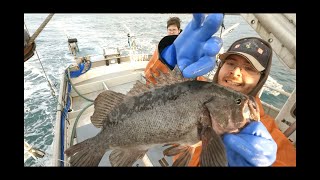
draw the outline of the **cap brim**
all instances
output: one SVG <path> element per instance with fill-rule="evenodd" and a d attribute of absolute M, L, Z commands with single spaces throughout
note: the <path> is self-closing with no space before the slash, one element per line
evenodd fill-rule
<path fill-rule="evenodd" d="M 249 61 L 254 67 L 257 70 L 261 72 L 262 71 L 266 69 L 259 63 L 259 61 L 252 56 L 246 53 L 240 52 L 230 51 L 225 53 L 224 53 L 220 55 L 219 54 L 219 59 L 224 60 L 230 55 L 239 55 L 243 57 Z"/>

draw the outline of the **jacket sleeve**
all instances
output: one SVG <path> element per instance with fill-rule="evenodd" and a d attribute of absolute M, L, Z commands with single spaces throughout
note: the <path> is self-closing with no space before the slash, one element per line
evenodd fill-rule
<path fill-rule="evenodd" d="M 168 67 L 171 68 L 166 64 L 165 60 L 161 59 L 160 56 L 161 52 L 168 46 L 172 44 L 175 39 L 176 39 L 177 35 L 174 35 L 170 36 L 165 36 L 159 43 L 157 47 L 149 61 L 145 69 L 145 75 L 146 79 L 154 84 L 156 84 L 156 80 L 153 78 L 159 76 L 159 72 L 157 71 L 160 71 L 164 73 L 168 73 L 169 70 Z"/>
<path fill-rule="evenodd" d="M 159 72 L 157 71 L 161 71 L 163 73 L 167 73 L 169 72 L 169 68 L 159 60 L 158 51 L 157 49 L 156 49 L 153 54 L 148 63 L 144 71 L 146 79 L 154 84 L 156 84 L 156 81 L 154 77 L 155 77 L 159 76 Z M 148 85 L 148 82 L 147 83 Z"/>
<path fill-rule="evenodd" d="M 256 100 L 259 105 L 260 111 L 260 115 L 261 121 L 265 126 L 271 135 L 274 140 L 277 144 L 278 147 L 276 160 L 272 166 L 296 166 L 296 150 L 294 146 L 286 136 L 281 132 L 276 123 L 274 119 L 270 116 L 264 113 L 260 99 L 256 96 Z"/>
<path fill-rule="evenodd" d="M 159 51 L 158 56 L 160 61 L 172 70 L 175 68 L 166 63 L 166 60 L 161 57 L 160 55 L 164 49 L 172 44 L 173 44 L 174 40 L 179 36 L 177 35 L 168 35 L 170 36 L 166 36 L 160 40 L 162 41 L 159 42 L 158 49 L 158 53 Z"/>

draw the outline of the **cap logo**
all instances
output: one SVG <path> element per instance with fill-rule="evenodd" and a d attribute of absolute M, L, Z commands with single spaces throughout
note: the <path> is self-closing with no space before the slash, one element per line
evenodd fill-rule
<path fill-rule="evenodd" d="M 263 53 L 263 50 L 260 48 L 258 48 L 257 52 L 261 54 Z"/>
<path fill-rule="evenodd" d="M 241 44 L 237 44 L 234 48 L 238 48 L 240 45 Z"/>
<path fill-rule="evenodd" d="M 245 45 L 247 47 L 245 48 L 250 48 L 251 44 L 252 43 L 249 43 Z"/>

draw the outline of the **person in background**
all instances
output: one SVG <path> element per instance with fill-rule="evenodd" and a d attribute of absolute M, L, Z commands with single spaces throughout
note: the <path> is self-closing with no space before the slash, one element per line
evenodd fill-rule
<path fill-rule="evenodd" d="M 158 53 L 158 49 L 156 49 L 153 54 L 148 63 L 145 69 L 145 74 L 150 74 L 150 75 L 152 74 L 148 72 L 151 71 L 153 72 L 151 73 L 158 73 L 154 70 L 158 69 L 161 69 L 162 71 L 167 73 L 166 67 L 163 63 L 159 63 L 158 59 L 159 59 Z M 177 36 L 182 32 L 181 25 L 181 21 L 179 17 L 170 17 L 167 21 L 167 35 L 169 36 L 173 36 L 173 37 Z M 153 77 L 149 76 L 148 79 L 154 83 L 156 83 Z"/>
<path fill-rule="evenodd" d="M 222 137 L 226 150 L 227 158 L 229 166 L 296 166 L 296 149 L 286 136 L 279 130 L 274 119 L 266 114 L 264 112 L 258 93 L 266 81 L 270 71 L 272 60 L 272 49 L 269 43 L 257 37 L 250 37 L 240 39 L 234 42 L 225 53 L 218 56 L 220 60 L 218 67 L 213 79 L 213 82 L 254 97 L 259 108 L 260 121 L 252 121 L 245 126 L 239 133 L 234 134 L 224 133 Z M 215 58 L 222 46 L 222 40 L 218 37 L 212 36 L 219 28 L 223 19 L 223 14 L 209 14 L 206 18 L 204 14 L 194 14 L 192 20 L 179 36 L 166 36 L 158 43 L 158 59 L 145 70 L 145 77 L 149 82 L 156 83 L 153 77 L 159 76 L 159 71 L 166 73 L 171 70 L 177 65 L 185 78 L 195 78 L 204 75 L 213 69 L 216 64 Z M 188 166 L 199 166 L 201 149 L 201 140 L 197 145 Z M 177 155 L 174 160 L 179 156 Z"/>
<path fill-rule="evenodd" d="M 181 33 L 182 31 L 181 27 L 180 29 L 181 25 L 181 21 L 179 17 L 170 17 L 167 21 L 167 35 L 177 35 Z"/>

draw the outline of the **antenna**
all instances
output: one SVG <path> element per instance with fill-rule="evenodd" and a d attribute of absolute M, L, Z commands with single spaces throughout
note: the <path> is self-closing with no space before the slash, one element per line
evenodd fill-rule
<path fill-rule="evenodd" d="M 236 27 L 240 25 L 240 23 L 237 23 L 233 25 L 227 29 L 221 34 L 221 38 L 222 38 L 233 31 Z"/>

